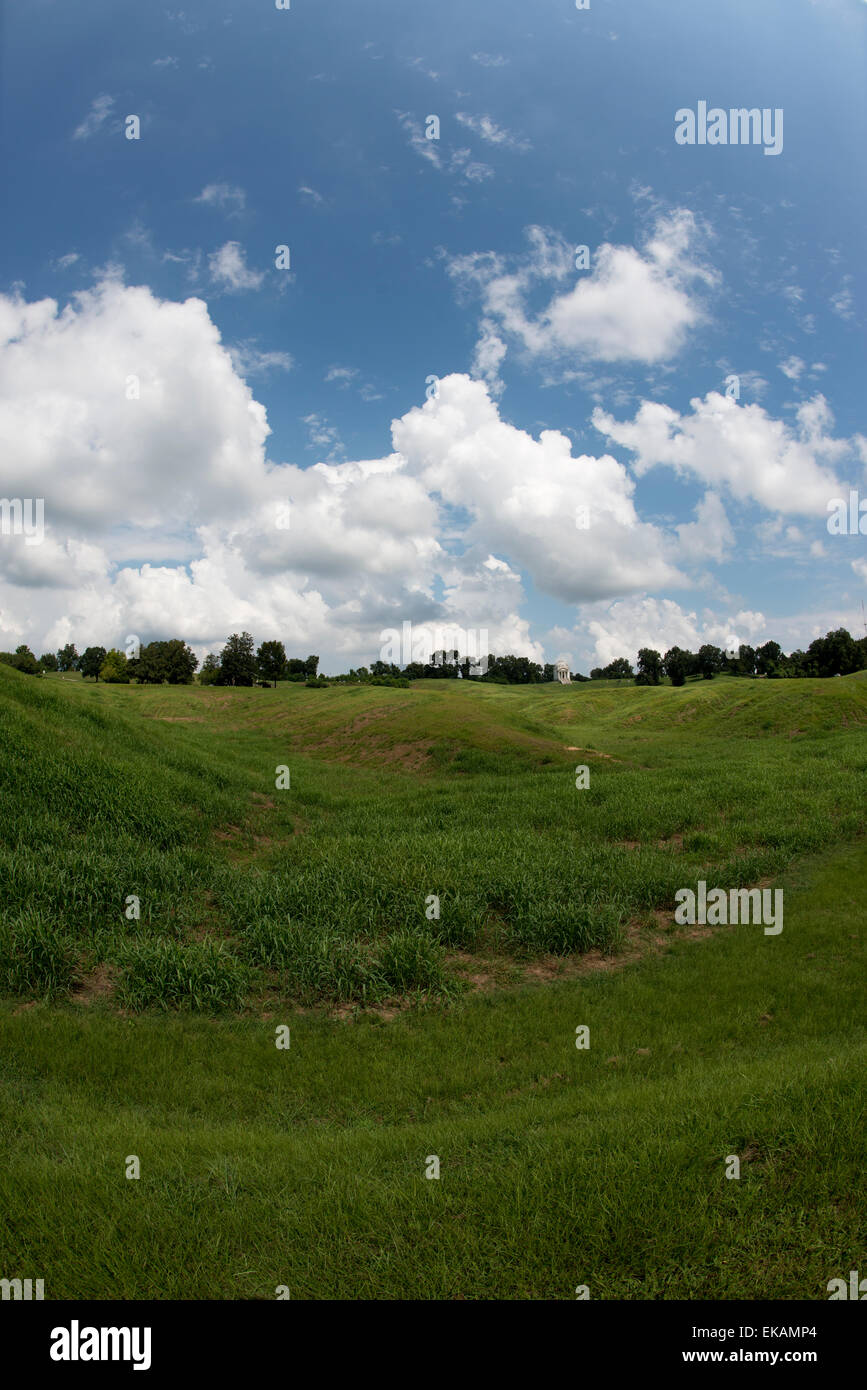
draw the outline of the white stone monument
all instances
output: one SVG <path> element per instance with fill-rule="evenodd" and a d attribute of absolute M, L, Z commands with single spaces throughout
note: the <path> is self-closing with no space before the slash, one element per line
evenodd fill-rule
<path fill-rule="evenodd" d="M 557 680 L 562 684 L 571 684 L 571 678 L 568 663 L 560 658 L 556 663 Z"/>

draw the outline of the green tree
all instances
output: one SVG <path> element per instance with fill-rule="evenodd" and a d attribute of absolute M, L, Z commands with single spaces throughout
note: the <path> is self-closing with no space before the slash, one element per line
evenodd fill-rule
<path fill-rule="evenodd" d="M 769 673 L 770 678 L 778 677 L 795 678 L 818 677 L 820 673 L 815 653 L 812 657 L 799 648 L 782 658 L 778 666 Z"/>
<path fill-rule="evenodd" d="M 286 665 L 286 656 L 283 643 L 279 641 L 266 641 L 260 645 L 257 654 L 257 661 L 258 673 L 262 679 L 272 681 L 275 688 L 278 680 L 282 678 Z"/>
<path fill-rule="evenodd" d="M 308 655 L 304 667 L 306 674 L 310 677 L 314 678 L 318 675 L 319 655 Z"/>
<path fill-rule="evenodd" d="M 522 684 L 539 683 L 543 677 L 542 666 L 526 657 L 507 654 L 502 657 L 492 658 L 489 664 L 494 666 L 495 674 L 504 675 L 509 684 Z"/>
<path fill-rule="evenodd" d="M 25 674 L 42 676 L 42 669 L 31 650 L 25 645 L 19 645 L 14 653 L 0 653 L 0 662 L 20 671 Z"/>
<path fill-rule="evenodd" d="M 665 654 L 663 661 L 663 667 L 673 686 L 683 686 L 692 664 L 692 654 L 674 645 Z"/>
<path fill-rule="evenodd" d="M 603 676 L 607 679 L 631 679 L 634 674 L 631 664 L 626 658 L 622 657 L 616 659 L 603 668 Z"/>
<path fill-rule="evenodd" d="M 721 649 L 710 644 L 704 644 L 699 649 L 697 656 L 698 673 L 705 679 L 711 679 L 725 667 L 725 654 Z"/>
<path fill-rule="evenodd" d="M 40 664 L 44 670 L 56 672 L 58 669 L 58 660 L 56 654 L 52 653 L 45 653 L 40 658 Z"/>
<path fill-rule="evenodd" d="M 141 684 L 162 684 L 164 677 L 164 670 L 161 652 L 161 644 L 157 642 L 139 642 L 135 654 L 127 658 L 128 663 L 127 670 L 129 675 Z"/>
<path fill-rule="evenodd" d="M 861 669 L 861 653 L 857 643 L 845 627 L 827 633 L 825 637 L 816 639 L 807 648 L 807 661 L 815 665 L 819 677 L 826 677 L 849 674 Z"/>
<path fill-rule="evenodd" d="M 740 644 L 737 659 L 737 669 L 739 674 L 747 676 L 755 675 L 757 659 L 757 654 L 754 648 L 746 644 Z"/>
<path fill-rule="evenodd" d="M 141 647 L 138 657 L 130 662 L 130 671 L 140 683 L 153 683 L 188 684 L 192 682 L 198 665 L 198 660 L 191 648 L 180 639 L 153 641 Z"/>
<path fill-rule="evenodd" d="M 639 650 L 637 663 L 638 669 L 635 679 L 636 684 L 643 685 L 659 685 L 662 673 L 663 659 L 660 653 L 654 649 L 644 648 Z"/>
<path fill-rule="evenodd" d="M 204 685 L 208 685 L 217 683 L 220 671 L 220 659 L 214 654 L 209 654 L 204 659 L 199 676 L 200 683 Z"/>
<path fill-rule="evenodd" d="M 129 683 L 129 677 L 127 667 L 127 659 L 124 653 L 116 649 L 111 649 L 107 653 L 99 674 L 106 683 Z"/>
<path fill-rule="evenodd" d="M 425 664 L 425 677 L 432 679 L 448 679 L 457 678 L 458 651 L 454 649 L 448 651 L 444 648 L 432 652 L 430 662 Z"/>
<path fill-rule="evenodd" d="M 107 656 L 106 648 L 99 646 L 90 646 L 84 651 L 79 659 L 78 668 L 84 678 L 94 677 L 98 684 L 101 667 Z"/>
<path fill-rule="evenodd" d="M 141 684 L 161 684 L 165 677 L 165 671 L 162 650 L 163 643 L 158 642 L 140 644 L 137 656 L 128 661 L 128 674 L 132 675 Z"/>
<path fill-rule="evenodd" d="M 67 644 L 57 652 L 58 667 L 61 672 L 67 672 L 77 669 L 78 655 L 76 648 L 73 644 Z"/>
<path fill-rule="evenodd" d="M 161 645 L 163 649 L 161 654 L 165 678 L 169 684 L 192 684 L 198 664 L 198 659 L 192 649 L 180 639 L 171 639 Z"/>
<path fill-rule="evenodd" d="M 237 686 L 254 686 L 257 676 L 257 671 L 253 637 L 247 631 L 240 634 L 231 634 L 221 654 L 219 684 Z"/>
<path fill-rule="evenodd" d="M 769 641 L 756 649 L 756 670 L 759 675 L 769 675 L 780 663 L 782 656 L 782 649 L 776 641 Z"/>

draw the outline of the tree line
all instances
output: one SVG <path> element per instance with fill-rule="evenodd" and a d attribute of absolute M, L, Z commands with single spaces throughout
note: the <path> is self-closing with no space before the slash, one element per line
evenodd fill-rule
<path fill-rule="evenodd" d="M 287 658 L 283 642 L 269 639 L 256 648 L 253 636 L 245 632 L 231 635 L 219 655 L 207 655 L 198 674 L 199 683 L 227 686 L 273 685 L 282 680 L 317 687 L 338 683 L 407 686 L 414 679 L 460 679 L 505 685 L 555 682 L 556 666 L 512 654 L 487 657 L 482 671 L 471 658 L 460 658 L 458 650 L 433 652 L 430 662 L 412 662 L 403 667 L 380 660 L 330 678 L 318 675 L 319 657 Z M 708 643 L 694 653 L 674 645 L 664 653 L 645 647 L 637 653 L 637 670 L 625 656 L 591 670 L 589 677 L 573 671 L 571 679 L 579 682 L 602 679 L 632 680 L 639 685 L 658 685 L 665 677 L 675 686 L 682 686 L 690 676 L 710 679 L 719 674 L 772 678 L 827 677 L 845 675 L 867 668 L 867 636 L 856 640 L 842 627 L 812 641 L 806 651 L 796 650 L 786 656 L 777 642 L 771 640 L 756 648 L 741 643 L 736 656 Z M 143 644 L 132 657 L 119 650 L 90 645 L 80 655 L 72 643 L 37 659 L 27 646 L 19 646 L 14 653 L 0 653 L 0 661 L 29 674 L 77 671 L 83 676 L 112 683 L 191 684 L 200 664 L 191 648 L 179 638 Z"/>
<path fill-rule="evenodd" d="M 694 653 L 676 646 L 662 654 L 655 649 L 643 648 L 637 654 L 637 671 L 625 657 L 618 658 L 604 667 L 591 669 L 590 679 L 633 679 L 637 685 L 658 685 L 665 676 L 675 686 L 682 686 L 688 677 L 711 679 L 722 673 L 747 677 L 790 678 L 823 678 L 849 674 L 867 668 L 867 637 L 856 639 L 843 627 L 814 640 L 805 651 L 798 649 L 786 656 L 777 642 L 769 641 L 756 648 L 741 643 L 735 656 L 707 643 Z"/>
<path fill-rule="evenodd" d="M 457 650 L 433 652 L 429 662 L 411 662 L 403 667 L 380 660 L 374 662 L 369 671 L 363 667 L 358 672 L 350 672 L 349 678 L 355 676 L 361 679 L 403 678 L 407 680 L 422 679 L 461 679 L 500 684 L 524 684 L 549 682 L 557 678 L 553 663 L 539 664 L 525 657 L 508 654 L 501 656 L 487 656 L 483 671 L 475 659 L 467 657 L 461 659 Z"/>
<path fill-rule="evenodd" d="M 19 646 L 14 653 L 0 653 L 0 660 L 28 674 L 39 675 L 44 671 L 65 672 L 78 671 L 83 677 L 113 683 L 129 683 L 132 679 L 142 684 L 191 684 L 200 663 L 192 650 L 181 638 L 140 645 L 134 655 L 100 646 L 89 646 L 80 655 L 74 644 L 67 644 L 56 652 L 43 654 L 38 661 L 27 646 Z M 278 680 L 301 681 L 316 680 L 319 660 L 316 654 L 305 659 L 287 658 L 282 642 L 263 642 L 256 652 L 253 638 L 247 632 L 230 636 L 220 655 L 207 655 L 197 679 L 204 684 L 251 686 L 258 684 L 276 684 Z"/>

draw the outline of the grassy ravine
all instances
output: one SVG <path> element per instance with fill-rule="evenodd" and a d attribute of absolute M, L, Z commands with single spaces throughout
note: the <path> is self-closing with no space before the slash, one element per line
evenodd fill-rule
<path fill-rule="evenodd" d="M 38 683 L 4 667 L 0 672 L 0 888 L 0 991 L 62 997 L 88 981 L 110 978 L 117 1003 L 128 1008 L 238 1009 L 276 996 L 303 1002 L 372 1003 L 408 997 L 449 998 L 461 987 L 455 955 L 515 959 L 617 948 L 629 927 L 673 906 L 675 890 L 698 880 L 731 889 L 776 876 L 799 855 L 853 839 L 861 831 L 867 750 L 867 680 L 706 683 L 679 689 L 512 688 L 427 681 L 412 688 L 232 690 L 87 686 L 55 679 Z M 141 920 L 127 921 L 123 906 L 132 894 L 140 900 Z M 276 767 L 290 767 L 291 789 L 276 790 Z M 440 919 L 428 920 L 424 906 L 432 894 L 440 899 Z M 576 789 L 574 769 L 589 766 L 590 788 Z"/>
<path fill-rule="evenodd" d="M 411 690 L 246 691 L 114 689 L 27 678 L 0 668 L 0 908 L 0 1275 L 45 1278 L 47 1297 L 271 1298 L 281 1284 L 296 1298 L 568 1298 L 584 1283 L 594 1298 L 827 1298 L 827 1280 L 864 1267 L 865 847 L 862 832 L 867 682 L 712 682 L 679 690 L 511 690 L 418 684 Z M 768 877 L 785 891 L 785 927 L 777 938 L 754 926 L 669 934 L 653 913 L 699 876 L 727 887 Z M 483 994 L 460 993 L 461 963 L 528 959 L 587 945 L 608 949 L 638 930 L 665 944 L 617 967 Z M 411 997 L 426 1008 L 334 1018 L 318 1003 Z M 291 766 L 292 791 L 274 790 L 275 764 Z M 126 894 L 141 895 L 141 922 L 124 920 Z M 724 1179 L 726 1154 L 742 1155 L 741 1181 Z M 427 893 L 442 895 L 441 921 L 424 919 Z M 577 762 L 591 766 L 590 790 L 574 789 Z M 275 1048 L 275 1025 L 291 1025 L 291 1049 Z M 441 1157 L 440 1181 L 423 1177 L 428 1154 Z M 576 1025 L 590 1025 L 590 1050 L 574 1048 Z M 128 1154 L 142 1159 L 141 1180 L 124 1178 Z"/>

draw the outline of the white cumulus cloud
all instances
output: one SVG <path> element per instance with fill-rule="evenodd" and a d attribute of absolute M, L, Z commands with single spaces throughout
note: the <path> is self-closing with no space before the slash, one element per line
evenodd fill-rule
<path fill-rule="evenodd" d="M 827 434 L 832 419 L 824 397 L 818 396 L 799 407 L 795 428 L 769 415 L 758 404 L 741 404 L 714 391 L 701 398 L 691 399 L 691 413 L 683 415 L 663 403 L 644 401 L 632 421 L 619 422 L 598 407 L 593 413 L 593 424 L 607 437 L 635 454 L 635 471 L 640 475 L 657 466 L 668 465 L 681 475 L 697 477 L 714 489 L 726 486 L 736 498 L 755 501 L 770 510 L 786 513 L 824 514 L 827 500 L 840 485 L 821 460 L 837 458 L 851 447 Z"/>
<path fill-rule="evenodd" d="M 464 298 L 475 293 L 481 300 L 483 325 L 493 325 L 502 338 L 513 342 L 531 358 L 656 363 L 674 357 L 706 314 L 695 291 L 697 285 L 713 286 L 718 278 L 698 257 L 699 232 L 693 215 L 681 209 L 659 218 L 644 248 L 607 243 L 591 248 L 589 269 L 575 269 L 575 248 L 554 231 L 536 226 L 526 229 L 530 248 L 527 255 L 513 262 L 492 252 L 456 256 L 447 267 Z M 530 312 L 531 292 L 548 280 L 559 285 L 574 277 L 572 287 L 558 290 L 539 313 Z"/>

